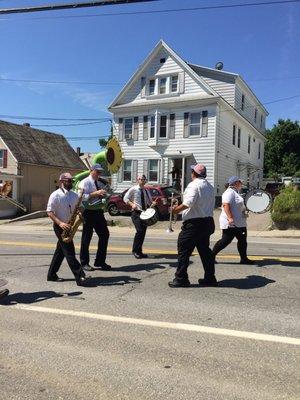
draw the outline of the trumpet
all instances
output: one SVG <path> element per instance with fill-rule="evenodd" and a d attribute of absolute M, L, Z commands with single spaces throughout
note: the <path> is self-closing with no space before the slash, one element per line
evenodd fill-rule
<path fill-rule="evenodd" d="M 176 199 L 174 199 L 174 194 L 172 191 L 171 199 L 170 214 L 169 221 L 169 225 L 167 231 L 167 233 L 171 233 L 174 232 L 173 227 L 175 224 L 177 220 L 177 214 L 173 216 L 173 212 L 172 207 L 178 205 L 178 200 Z"/>

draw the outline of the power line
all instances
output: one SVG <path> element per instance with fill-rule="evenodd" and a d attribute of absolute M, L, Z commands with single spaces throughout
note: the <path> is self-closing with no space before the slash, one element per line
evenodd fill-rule
<path fill-rule="evenodd" d="M 100 0 L 96 1 L 88 2 L 70 3 L 58 4 L 51 5 L 51 4 L 39 6 L 31 7 L 16 8 L 4 9 L 0 9 L 0 14 L 30 13 L 35 12 L 51 11 L 67 9 L 75 9 L 93 7 L 97 7 L 111 5 L 125 4 L 138 3 L 161 1 L 162 0 Z"/>
<path fill-rule="evenodd" d="M 108 121 L 97 121 L 95 122 L 90 122 L 80 123 L 62 124 L 35 124 L 30 126 L 35 127 L 55 127 L 72 126 L 78 126 L 89 125 L 100 124 L 106 122 L 110 122 Z"/>
<path fill-rule="evenodd" d="M 0 82 L 2 81 L 15 82 L 36 83 L 55 84 L 72 84 L 91 85 L 100 85 L 107 86 L 122 85 L 121 83 L 101 82 L 97 82 L 69 81 L 56 81 L 44 80 L 28 79 L 24 79 L 4 78 L 0 77 Z"/>
<path fill-rule="evenodd" d="M 20 119 L 35 120 L 55 121 L 80 121 L 99 122 L 104 122 L 109 121 L 112 119 L 110 118 L 66 118 L 46 117 L 42 117 L 28 116 L 8 115 L 0 115 L 0 118 Z"/>
<path fill-rule="evenodd" d="M 131 15 L 152 14 L 169 13 L 182 12 L 197 11 L 216 10 L 237 8 L 252 7 L 266 6 L 277 5 L 281 5 L 295 3 L 299 3 L 300 0 L 281 0 L 277 1 L 266 1 L 262 2 L 242 3 L 238 3 L 227 5 L 205 6 L 185 8 L 167 9 L 160 10 L 138 11 L 125 12 L 115 13 L 91 14 L 81 15 L 72 15 L 41 17 L 27 18 L 21 20 L 29 20 L 52 19 L 65 19 L 78 18 L 101 17 L 118 16 Z M 0 10 L 0 14 L 7 14 L 4 10 Z M 9 18 L 5 19 L 9 21 Z M 0 20 L 5 20 L 4 18 Z"/>

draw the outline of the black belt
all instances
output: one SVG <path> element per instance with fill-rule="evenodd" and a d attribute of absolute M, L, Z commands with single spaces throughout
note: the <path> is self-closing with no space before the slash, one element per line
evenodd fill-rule
<path fill-rule="evenodd" d="M 193 218 L 185 220 L 183 223 L 192 223 L 203 222 L 203 221 L 212 219 L 214 217 L 208 216 L 210 217 L 205 217 Z"/>

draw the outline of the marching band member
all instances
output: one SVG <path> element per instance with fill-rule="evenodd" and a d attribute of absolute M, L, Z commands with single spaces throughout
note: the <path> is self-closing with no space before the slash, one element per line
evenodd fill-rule
<path fill-rule="evenodd" d="M 214 233 L 215 227 L 213 217 L 213 213 L 215 200 L 213 187 L 206 179 L 206 166 L 199 164 L 191 166 L 191 176 L 192 180 L 187 187 L 184 193 L 182 205 L 173 206 L 172 211 L 174 215 L 182 212 L 182 216 L 183 222 L 181 231 L 178 237 L 177 248 L 178 246 L 178 265 L 174 280 L 169 282 L 169 286 L 173 288 L 190 286 L 187 270 L 189 265 L 189 259 L 195 247 L 196 247 L 200 256 L 204 270 L 204 279 L 198 280 L 200 286 L 219 286 L 215 277 L 214 257 L 209 246 L 210 235 Z"/>
<path fill-rule="evenodd" d="M 239 193 L 242 186 L 242 181 L 238 176 L 233 176 L 228 179 L 228 186 L 222 196 L 222 211 L 219 219 L 220 223 L 220 227 L 222 230 L 222 238 L 215 243 L 213 250 L 214 257 L 222 250 L 230 244 L 235 236 L 237 240 L 237 246 L 240 257 L 240 264 L 254 264 L 255 262 L 247 257 L 247 245 L 246 210 L 243 197 Z"/>
<path fill-rule="evenodd" d="M 85 206 L 83 214 L 84 221 L 83 226 L 81 242 L 80 257 L 82 268 L 87 271 L 91 271 L 95 269 L 110 270 L 111 266 L 106 263 L 107 249 L 109 237 L 109 232 L 103 210 L 101 207 L 101 203 L 97 202 L 98 199 L 106 195 L 106 191 L 104 188 L 105 184 L 99 180 L 103 169 L 100 164 L 93 164 L 89 176 L 81 181 L 78 187 L 84 190 L 83 201 L 89 201 L 89 204 Z M 90 260 L 89 249 L 90 244 L 93 234 L 94 229 L 99 238 L 97 251 L 94 266 L 89 265 Z M 95 205 L 91 204 L 96 200 Z"/>
<path fill-rule="evenodd" d="M 75 277 L 78 286 L 86 286 L 88 279 L 85 275 L 78 260 L 76 259 L 74 243 L 72 241 L 68 243 L 64 242 L 61 235 L 64 230 L 69 230 L 71 227 L 68 222 L 78 202 L 78 195 L 72 190 L 72 178 L 71 174 L 66 172 L 59 176 L 60 188 L 52 193 L 49 198 L 47 208 L 47 214 L 53 222 L 53 229 L 58 239 L 57 246 L 50 265 L 47 278 L 48 281 L 62 281 L 63 279 L 59 278 L 57 274 L 64 258 L 66 258 L 68 264 Z"/>
<path fill-rule="evenodd" d="M 143 253 L 142 248 L 146 233 L 147 229 L 147 225 L 140 219 L 140 215 L 142 211 L 146 210 L 147 206 L 153 206 L 157 203 L 153 201 L 149 190 L 145 189 L 144 187 L 147 179 L 145 175 L 139 175 L 137 178 L 137 185 L 131 187 L 127 192 L 124 197 L 124 202 L 130 206 L 131 206 L 132 210 L 131 218 L 136 230 L 132 248 L 132 252 L 135 258 L 139 259 L 149 257 Z"/>

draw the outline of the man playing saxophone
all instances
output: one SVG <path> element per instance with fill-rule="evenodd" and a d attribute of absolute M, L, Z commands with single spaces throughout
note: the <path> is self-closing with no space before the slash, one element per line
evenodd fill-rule
<path fill-rule="evenodd" d="M 88 286 L 88 278 L 86 278 L 79 262 L 76 258 L 75 249 L 73 240 L 65 241 L 62 236 L 63 232 L 71 230 L 72 226 L 68 223 L 76 210 L 75 209 L 78 205 L 78 195 L 72 190 L 72 175 L 67 172 L 60 174 L 59 181 L 60 187 L 50 195 L 47 207 L 47 211 L 48 215 L 53 222 L 53 228 L 58 240 L 55 252 L 52 259 L 48 272 L 47 281 L 62 281 L 62 279 L 58 277 L 57 273 L 61 265 L 64 258 L 66 258 L 68 264 L 75 277 L 76 282 L 78 286 Z"/>

